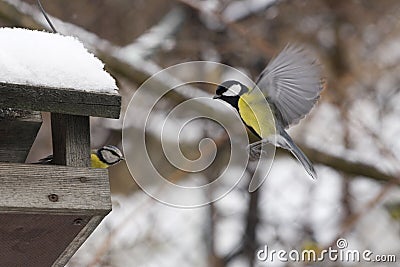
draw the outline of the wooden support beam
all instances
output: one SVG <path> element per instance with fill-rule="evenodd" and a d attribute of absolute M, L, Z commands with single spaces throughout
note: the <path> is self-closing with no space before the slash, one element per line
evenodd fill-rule
<path fill-rule="evenodd" d="M 59 113 L 75 115 L 115 118 L 119 118 L 121 105 L 121 96 L 117 93 L 104 93 L 93 91 L 84 91 L 72 89 L 59 88 L 55 88 L 16 84 L 0 83 L 0 108 L 15 108 L 24 110 L 39 111 L 46 111 L 55 113 Z"/>
<path fill-rule="evenodd" d="M 85 226 L 78 234 L 75 238 L 68 246 L 59 257 L 55 262 L 52 267 L 64 267 L 72 256 L 74 255 L 77 249 L 78 248 L 84 243 L 89 236 L 100 223 L 103 220 L 104 216 L 93 216 Z"/>
<path fill-rule="evenodd" d="M 53 150 L 54 164 L 61 165 L 83 167 L 90 167 L 90 130 L 89 117 L 85 116 L 70 115 L 64 114 L 52 113 L 51 116 L 52 140 L 53 144 Z"/>
<path fill-rule="evenodd" d="M 70 215 L 51 215 L 47 214 L 13 213 L 0 213 L 1 234 L 0 245 L 1 253 L 0 262 L 1 266 L 16 266 L 45 267 L 54 266 L 53 263 L 68 245 L 81 230 L 90 219 L 90 217 L 82 214 Z"/>

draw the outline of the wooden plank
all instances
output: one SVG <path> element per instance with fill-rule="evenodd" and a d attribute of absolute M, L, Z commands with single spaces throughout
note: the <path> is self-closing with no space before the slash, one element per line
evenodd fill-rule
<path fill-rule="evenodd" d="M 36 111 L 46 111 L 50 112 L 77 115 L 102 117 L 115 118 L 119 118 L 121 103 L 121 97 L 119 94 L 94 92 L 88 92 L 79 90 L 59 88 L 55 88 L 4 83 L 0 83 L 0 108 L 12 108 Z"/>
<path fill-rule="evenodd" d="M 100 223 L 103 220 L 104 216 L 93 216 L 90 220 L 85 226 L 85 227 L 68 246 L 58 258 L 54 263 L 52 266 L 55 267 L 62 267 L 66 265 L 69 260 L 74 254 L 78 248 L 82 245 L 89 236 Z"/>
<path fill-rule="evenodd" d="M 41 125 L 42 121 L 40 112 L 34 111 L 25 111 L 12 109 L 8 108 L 9 109 L 0 109 L 0 162 L 15 162 L 24 163 L 26 158 L 35 139 Z"/>
<path fill-rule="evenodd" d="M 25 266 L 38 267 L 51 266 L 63 251 L 90 221 L 91 217 L 85 214 L 67 215 L 41 214 L 0 214 L 0 266 L 14 267 Z"/>
<path fill-rule="evenodd" d="M 71 214 L 106 215 L 111 209 L 108 174 L 107 169 L 94 169 L 86 167 L 74 167 L 50 165 L 18 164 L 14 163 L 0 163 L 0 213 L 39 213 L 44 212 L 48 214 Z"/>
<path fill-rule="evenodd" d="M 52 113 L 51 118 L 54 164 L 70 166 L 86 167 L 90 165 L 90 126 L 89 117 L 85 116 L 69 115 L 64 114 Z"/>

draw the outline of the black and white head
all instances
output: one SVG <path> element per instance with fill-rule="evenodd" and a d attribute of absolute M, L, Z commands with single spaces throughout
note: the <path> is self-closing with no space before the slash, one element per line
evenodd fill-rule
<path fill-rule="evenodd" d="M 119 162 L 124 159 L 122 152 L 116 147 L 111 145 L 106 145 L 99 149 L 98 149 L 96 153 L 100 160 L 105 163 L 109 165 L 113 165 Z"/>
<path fill-rule="evenodd" d="M 220 99 L 225 101 L 232 105 L 232 106 L 237 107 L 238 99 L 239 101 L 240 96 L 249 91 L 248 87 L 237 81 L 233 80 L 229 80 L 224 82 L 217 87 L 215 96 L 212 98 L 216 99 Z"/>

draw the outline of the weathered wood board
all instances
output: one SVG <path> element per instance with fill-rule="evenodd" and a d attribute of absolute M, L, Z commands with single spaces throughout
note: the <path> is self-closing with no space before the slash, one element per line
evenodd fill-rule
<path fill-rule="evenodd" d="M 107 169 L 93 169 L 85 167 L 71 167 L 65 166 L 0 163 L 0 216 L 0 266 L 63 266 L 98 224 L 111 209 Z"/>
<path fill-rule="evenodd" d="M 12 108 L 35 111 L 43 111 L 75 115 L 114 118 L 119 118 L 121 105 L 121 96 L 117 93 L 108 93 L 92 92 L 70 89 L 43 87 L 16 84 L 0 83 L 0 108 Z"/>

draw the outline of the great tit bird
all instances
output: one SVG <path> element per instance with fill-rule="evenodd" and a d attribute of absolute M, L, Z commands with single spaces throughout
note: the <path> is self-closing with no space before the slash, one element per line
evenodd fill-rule
<path fill-rule="evenodd" d="M 304 167 L 307 172 L 313 179 L 318 178 L 313 166 L 310 161 L 294 142 L 285 130 L 290 126 L 296 124 L 309 113 L 311 109 L 319 98 L 322 89 L 321 72 L 314 59 L 309 56 L 302 48 L 291 45 L 289 45 L 271 61 L 259 76 L 255 83 L 257 87 L 250 88 L 235 80 L 229 80 L 224 82 L 217 87 L 214 99 L 220 99 L 232 105 L 238 112 L 243 122 L 251 132 L 261 140 L 250 145 L 250 151 L 261 147 L 262 143 L 271 143 L 276 146 L 289 150 L 298 160 Z"/>
<path fill-rule="evenodd" d="M 106 145 L 98 149 L 91 152 L 91 167 L 94 168 L 107 168 L 118 163 L 124 159 L 122 152 L 116 147 L 111 145 Z M 39 160 L 36 164 L 52 164 L 53 162 L 53 155 L 51 155 L 47 157 Z"/>

